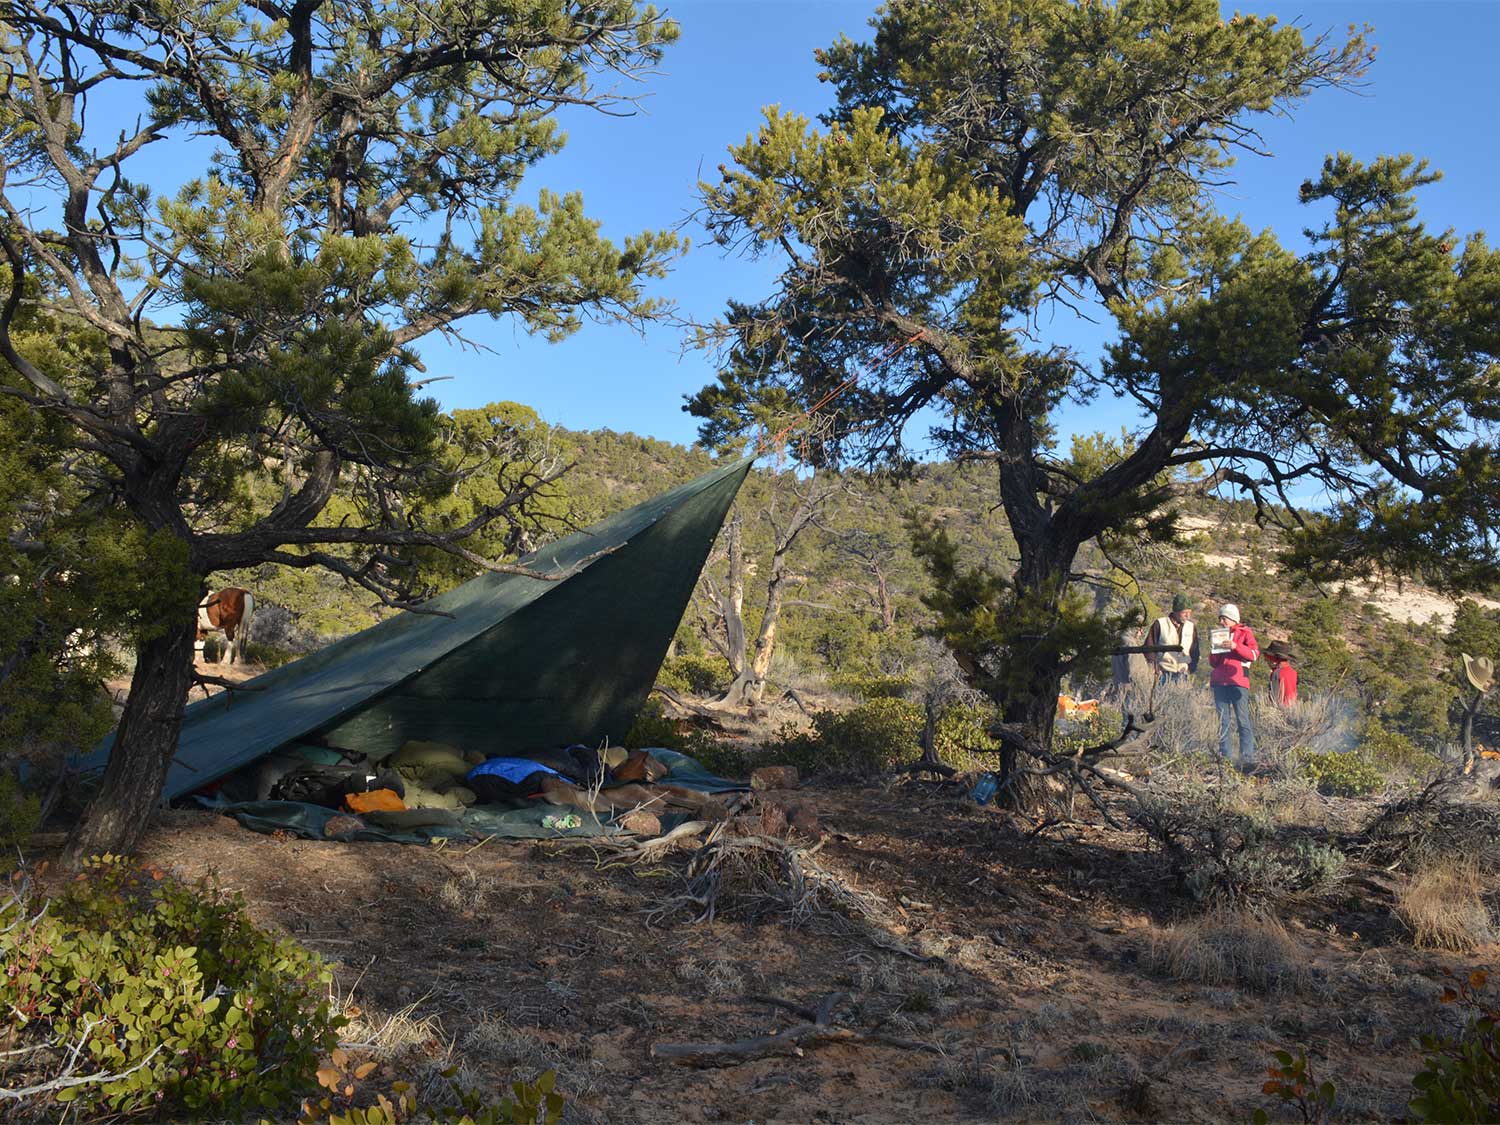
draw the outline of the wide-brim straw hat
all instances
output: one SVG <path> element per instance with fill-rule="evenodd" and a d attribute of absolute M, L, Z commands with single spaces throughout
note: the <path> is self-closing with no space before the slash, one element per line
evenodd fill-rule
<path fill-rule="evenodd" d="M 1495 671 L 1493 659 L 1486 657 L 1473 657 L 1465 652 L 1462 656 L 1467 680 L 1478 690 L 1482 692 L 1488 692 L 1494 685 L 1494 675 Z"/>

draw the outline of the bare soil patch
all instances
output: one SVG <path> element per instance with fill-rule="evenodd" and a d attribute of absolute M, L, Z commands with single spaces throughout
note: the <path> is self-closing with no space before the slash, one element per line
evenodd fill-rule
<path fill-rule="evenodd" d="M 417 1051 L 459 1061 L 474 1080 L 492 1089 L 516 1071 L 556 1068 L 574 1121 L 890 1122 L 976 1120 L 1244 1120 L 1260 1104 L 1266 1058 L 1274 1048 L 1306 1044 L 1320 1072 L 1340 1084 L 1346 1120 L 1389 1120 L 1403 1111 L 1415 1062 L 1409 1039 L 1447 1019 L 1437 1000 L 1441 970 L 1492 963 L 1494 945 L 1461 955 L 1417 950 L 1393 913 L 1395 883 L 1355 862 L 1339 891 L 1280 910 L 1279 924 L 1300 962 L 1286 987 L 1260 988 L 1171 972 L 1158 951 L 1173 925 L 1201 917 L 1139 835 L 1089 823 L 1027 839 L 1023 826 L 937 786 L 906 781 L 894 786 L 805 788 L 830 833 L 815 858 L 848 887 L 877 895 L 887 906 L 884 922 L 854 926 L 720 913 L 711 924 L 678 915 L 652 926 L 646 917 L 682 887 L 679 864 L 609 865 L 597 846 L 551 842 L 432 847 L 312 842 L 256 835 L 212 813 L 165 812 L 142 857 L 183 880 L 215 873 L 221 885 L 242 891 L 259 923 L 287 932 L 327 957 L 369 1027 L 400 1014 Z M 654 1043 L 740 1041 L 786 1029 L 803 1017 L 750 997 L 776 997 L 812 1008 L 831 993 L 847 994 L 837 1018 L 867 1039 L 814 1043 L 795 1053 L 707 1070 L 652 1057 Z"/>

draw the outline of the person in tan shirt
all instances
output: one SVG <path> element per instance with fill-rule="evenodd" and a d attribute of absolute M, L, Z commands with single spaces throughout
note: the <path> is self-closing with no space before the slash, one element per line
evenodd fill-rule
<path fill-rule="evenodd" d="M 1166 645 L 1181 645 L 1182 652 L 1147 652 L 1146 657 L 1159 679 L 1166 681 L 1186 682 L 1195 671 L 1199 657 L 1199 639 L 1192 619 L 1193 611 L 1185 595 L 1179 593 L 1174 596 L 1171 612 L 1153 622 L 1145 642 L 1147 646 Z"/>

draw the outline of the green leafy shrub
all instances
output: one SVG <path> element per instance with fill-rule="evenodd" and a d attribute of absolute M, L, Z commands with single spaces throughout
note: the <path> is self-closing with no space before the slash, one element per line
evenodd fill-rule
<path fill-rule="evenodd" d="M 845 711 L 823 710 L 813 714 L 811 731 L 787 726 L 770 749 L 775 760 L 797 766 L 803 773 L 835 773 L 862 776 L 882 774 L 916 759 L 926 719 L 923 706 L 905 699 L 875 698 Z M 948 709 L 939 718 L 934 746 L 940 759 L 956 768 L 967 769 L 981 763 L 975 754 L 999 748 L 988 730 L 991 712 L 981 707 L 960 706 Z"/>
<path fill-rule="evenodd" d="M 342 1019 L 331 1013 L 326 989 L 331 975 L 314 953 L 258 929 L 246 915 L 242 898 L 222 892 L 207 880 L 188 887 L 163 880 L 161 873 L 132 870 L 119 858 L 103 857 L 41 910 L 22 892 L 0 909 L 0 1000 L 25 1046 L 79 1044 L 90 1072 L 117 1075 L 113 1080 L 61 1089 L 54 1098 L 75 1103 L 86 1116 L 151 1112 L 170 1118 L 224 1117 L 238 1111 L 281 1107 L 311 1085 L 320 1059 L 335 1047 Z"/>
<path fill-rule="evenodd" d="M 1061 755 L 1072 755 L 1083 749 L 1098 745 L 1119 736 L 1123 728 L 1123 716 L 1117 708 L 1101 707 L 1096 713 L 1066 722 L 1060 721 L 1054 739 L 1054 752 Z"/>
<path fill-rule="evenodd" d="M 37 828 L 40 820 L 40 803 L 37 797 L 23 793 L 15 779 L 6 771 L 0 769 L 0 850 L 13 858 L 16 847 L 25 845 Z M 0 860 L 0 869 L 4 864 L 5 860 Z"/>
<path fill-rule="evenodd" d="M 1414 773 L 1425 772 L 1439 765 L 1441 761 L 1431 751 L 1420 747 L 1407 735 L 1388 727 L 1379 719 L 1371 718 L 1364 725 L 1359 749 L 1361 754 L 1378 769 Z"/>
<path fill-rule="evenodd" d="M 666 659 L 658 673 L 657 684 L 681 692 L 704 695 L 720 692 L 731 678 L 728 664 L 721 658 L 716 656 L 685 655 Z"/>
<path fill-rule="evenodd" d="M 226 651 L 226 645 L 224 640 L 218 633 L 210 633 L 204 640 L 204 646 L 202 652 L 204 662 L 217 663 L 221 661 Z"/>
<path fill-rule="evenodd" d="M 260 665 L 269 670 L 279 667 L 299 658 L 303 654 L 291 649 L 272 644 L 251 641 L 246 643 L 244 651 L 246 661 Z"/>
<path fill-rule="evenodd" d="M 1301 889 L 1312 891 L 1327 890 L 1344 877 L 1348 857 L 1343 852 L 1323 843 L 1302 840 L 1294 842 L 1289 851 L 1289 863 L 1293 873 L 1291 882 Z"/>
<path fill-rule="evenodd" d="M 1361 752 L 1330 752 L 1305 756 L 1299 763 L 1299 772 L 1325 794 L 1346 797 L 1362 796 L 1384 790 L 1387 778 L 1380 768 Z"/>
<path fill-rule="evenodd" d="M 1500 1120 L 1500 1012 L 1485 992 L 1488 976 L 1483 970 L 1472 972 L 1466 980 L 1458 981 L 1448 969 L 1444 974 L 1458 982 L 1445 987 L 1441 1003 L 1458 1005 L 1466 1013 L 1464 1028 L 1456 1034 L 1427 1035 L 1420 1038 L 1424 1066 L 1411 1080 L 1416 1092 L 1408 1107 L 1414 1121 L 1479 1122 Z"/>
<path fill-rule="evenodd" d="M 455 1082 L 456 1068 L 444 1071 L 449 1100 L 437 1105 L 420 1102 L 413 1094 L 413 1083 L 393 1080 L 383 1088 L 366 1083 L 378 1066 L 372 1061 L 357 1063 L 344 1049 L 333 1051 L 327 1064 L 316 1072 L 319 1085 L 326 1091 L 319 1099 L 305 1099 L 297 1125 L 401 1125 L 405 1123 L 429 1123 L 433 1125 L 558 1125 L 567 1100 L 555 1089 L 556 1075 L 550 1070 L 529 1081 L 512 1081 L 511 1092 L 493 1104 L 477 1091 L 464 1089 Z"/>
<path fill-rule="evenodd" d="M 996 762 L 981 755 L 998 753 L 1000 745 L 991 732 L 991 726 L 997 714 L 992 706 L 982 705 L 959 705 L 948 708 L 939 717 L 936 730 L 935 748 L 940 760 L 954 768 L 967 771 L 992 768 Z"/>
<path fill-rule="evenodd" d="M 1304 1048 L 1299 1047 L 1295 1055 L 1285 1050 L 1274 1051 L 1272 1063 L 1267 1067 L 1268 1079 L 1261 1088 L 1264 1094 L 1276 1097 L 1282 1109 L 1296 1108 L 1303 1123 L 1322 1125 L 1332 1119 L 1337 1101 L 1337 1090 L 1335 1084 L 1328 1080 L 1319 1081 Z M 1264 1109 L 1257 1109 L 1252 1116 L 1253 1125 L 1266 1125 L 1270 1118 Z"/>
<path fill-rule="evenodd" d="M 921 706 L 906 699 L 873 699 L 845 711 L 822 710 L 811 715 L 811 731 L 785 727 L 770 752 L 777 761 L 796 766 L 804 774 L 824 772 L 865 776 L 886 772 L 916 757 L 925 717 Z"/>
<path fill-rule="evenodd" d="M 876 699 L 902 699 L 912 692 L 914 686 L 909 678 L 899 676 L 870 674 L 847 674 L 834 677 L 829 684 L 832 688 L 858 699 L 866 701 Z"/>

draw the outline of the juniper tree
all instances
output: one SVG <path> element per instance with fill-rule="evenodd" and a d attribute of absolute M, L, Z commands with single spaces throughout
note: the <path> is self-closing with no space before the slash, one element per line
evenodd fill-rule
<path fill-rule="evenodd" d="M 987 462 L 1018 547 L 1015 566 L 961 567 L 941 530 L 922 524 L 916 538 L 936 581 L 937 628 L 968 673 L 1032 739 L 1049 746 L 1060 679 L 1111 643 L 1117 623 L 1101 621 L 1070 583 L 1081 546 L 1100 537 L 1170 538 L 1172 503 L 1182 488 L 1237 488 L 1255 499 L 1265 519 L 1292 510 L 1297 490 L 1325 489 L 1333 507 L 1294 529 L 1292 561 L 1329 578 L 1384 568 L 1462 586 L 1496 576 L 1494 420 L 1500 262 L 1479 235 L 1462 242 L 1422 227 L 1411 197 L 1435 175 L 1407 156 L 1361 163 L 1339 154 L 1301 188 L 1315 228 L 1300 253 L 1213 210 L 1235 155 L 1261 151 L 1256 120 L 1289 110 L 1314 91 L 1359 80 L 1373 54 L 1362 33 L 1314 37 L 1265 17 L 1222 18 L 1217 0 L 977 0 L 962 4 L 894 0 L 877 13 L 869 42 L 841 40 L 817 56 L 834 98 L 820 125 L 773 108 L 703 190 L 706 224 L 720 242 L 781 263 L 774 291 L 756 303 L 737 302 L 710 334 L 727 352 L 721 378 L 688 402 L 711 442 L 817 401 L 863 368 L 864 376 L 825 411 L 828 438 L 812 459 L 902 463 L 921 421 L 937 416 L 928 436 L 946 454 Z M 1115 398 L 1139 411 L 1126 453 L 1084 478 L 1056 451 L 1052 417 L 1059 405 Z M 1086 303 L 1102 309 L 1119 333 L 1100 361 L 1037 340 L 1036 325 Z"/>
<path fill-rule="evenodd" d="M 636 321 L 658 312 L 641 288 L 673 252 L 672 237 L 648 232 L 615 245 L 602 237 L 577 196 L 542 192 L 534 207 L 515 200 L 524 172 L 563 143 L 554 116 L 560 106 L 622 107 L 618 87 L 648 75 L 676 26 L 632 0 L 457 0 L 375 5 L 338 0 L 85 0 L 0 2 L 0 67 L 5 125 L 0 151 L 0 245 L 14 277 L 0 315 L 5 394 L 67 424 L 111 496 L 153 542 L 179 593 L 156 634 L 143 640 L 104 786 L 70 845 L 73 856 L 135 846 L 174 750 L 193 665 L 194 605 L 210 573 L 264 563 L 326 567 L 397 605 L 410 595 L 391 551 L 422 546 L 460 553 L 472 565 L 495 565 L 461 546 L 465 536 L 520 512 L 541 481 L 525 475 L 461 523 L 423 523 L 407 500 L 451 487 L 439 446 L 459 439 L 420 390 L 418 343 L 435 334 L 458 336 L 469 316 L 514 317 L 526 330 L 562 338 L 586 315 Z M 53 375 L 29 358 L 12 331 L 23 302 L 35 299 L 94 344 L 71 368 Z M 187 182 L 169 194 L 155 192 L 138 171 L 146 152 L 172 152 Z M 139 106 L 134 124 L 107 138 L 97 124 L 105 107 Z M 257 505 L 244 482 L 269 471 L 279 490 L 269 506 Z M 338 493 L 354 498 L 359 518 L 328 520 L 326 507 Z"/>

